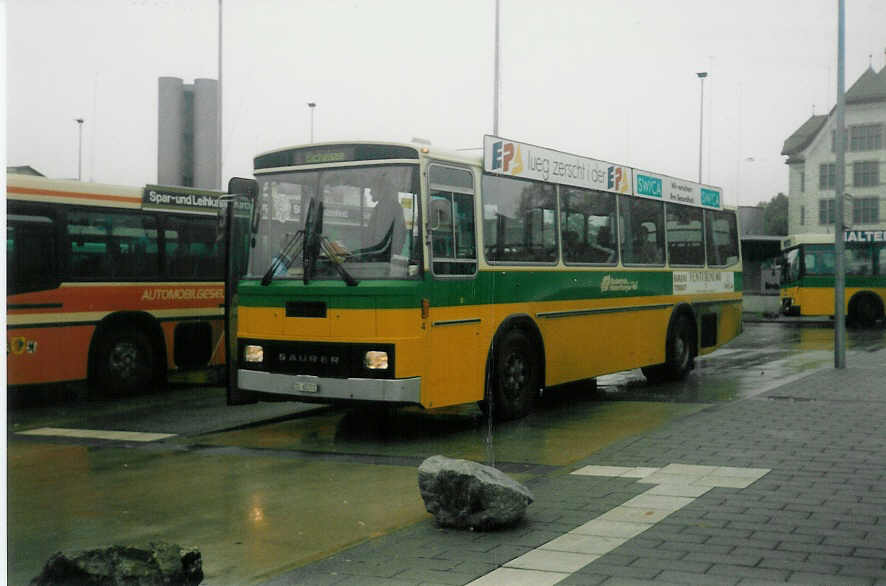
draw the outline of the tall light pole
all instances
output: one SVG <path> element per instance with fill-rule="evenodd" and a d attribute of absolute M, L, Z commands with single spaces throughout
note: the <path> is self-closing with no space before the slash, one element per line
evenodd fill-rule
<path fill-rule="evenodd" d="M 316 106 L 316 102 L 308 102 L 307 104 L 309 108 L 310 112 L 310 143 L 313 144 L 314 142 L 314 111 Z"/>
<path fill-rule="evenodd" d="M 76 118 L 75 120 L 78 124 L 78 181 L 82 181 L 82 126 L 85 118 Z"/>
<path fill-rule="evenodd" d="M 838 0 L 838 41 L 836 127 L 835 144 L 836 158 L 835 181 L 835 266 L 834 270 L 835 278 L 834 291 L 835 295 L 834 328 L 835 337 L 834 348 L 834 368 L 839 369 L 846 369 L 845 314 L 845 269 L 844 246 L 844 203 L 845 181 L 845 97 L 844 84 L 845 38 L 845 0 Z"/>
<path fill-rule="evenodd" d="M 494 58 L 494 75 L 493 118 L 493 135 L 498 137 L 499 127 L 500 86 L 500 0 L 495 0 L 495 5 Z"/>
<path fill-rule="evenodd" d="M 702 184 L 702 166 L 703 132 L 703 110 L 704 80 L 708 74 L 707 72 L 698 72 L 697 75 L 700 80 L 701 91 L 700 98 L 700 114 L 699 137 L 699 159 L 698 182 Z"/>
<path fill-rule="evenodd" d="M 223 19 L 222 0 L 218 0 L 218 53 L 217 58 L 218 60 L 217 85 L 217 163 L 218 167 L 217 172 L 218 189 L 222 189 L 222 148 L 223 144 L 222 131 L 222 57 Z"/>

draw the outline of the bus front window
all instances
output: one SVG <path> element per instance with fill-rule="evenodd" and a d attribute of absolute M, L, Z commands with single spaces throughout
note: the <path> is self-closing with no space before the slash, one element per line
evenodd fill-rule
<path fill-rule="evenodd" d="M 416 165 L 387 165 L 381 166 L 325 169 L 264 175 L 259 177 L 261 219 L 250 263 L 249 276 L 258 278 L 267 271 L 273 261 L 303 229 L 310 201 L 322 201 L 324 210 L 322 236 L 326 244 L 317 261 L 313 279 L 338 278 L 334 265 L 338 263 L 357 279 L 398 279 L 417 278 L 421 262 L 417 197 L 418 191 L 418 174 Z M 285 269 L 276 271 L 274 279 L 301 278 L 303 267 L 299 259 L 286 259 Z M 299 253 L 290 249 L 289 254 Z"/>

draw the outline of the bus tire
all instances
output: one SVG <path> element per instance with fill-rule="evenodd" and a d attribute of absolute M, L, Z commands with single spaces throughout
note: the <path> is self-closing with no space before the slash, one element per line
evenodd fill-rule
<path fill-rule="evenodd" d="M 153 387 L 156 376 L 154 349 L 148 336 L 139 329 L 128 330 L 116 329 L 105 334 L 98 343 L 96 353 L 96 389 L 100 394 L 115 396 L 141 393 Z"/>
<path fill-rule="evenodd" d="M 526 333 L 519 329 L 515 328 L 507 332 L 496 346 L 492 372 L 493 416 L 496 420 L 503 421 L 521 418 L 531 412 L 539 392 L 540 384 L 540 366 L 532 343 Z"/>
<path fill-rule="evenodd" d="M 641 369 L 648 382 L 653 383 L 668 381 L 676 381 L 685 379 L 694 366 L 694 328 L 690 319 L 685 315 L 678 315 L 670 328 L 666 344 L 666 360 L 663 364 L 645 367 Z"/>
<path fill-rule="evenodd" d="M 861 294 L 854 297 L 850 306 L 850 321 L 855 324 L 861 327 L 873 327 L 883 316 L 883 306 L 881 301 L 875 296 L 871 294 Z"/>

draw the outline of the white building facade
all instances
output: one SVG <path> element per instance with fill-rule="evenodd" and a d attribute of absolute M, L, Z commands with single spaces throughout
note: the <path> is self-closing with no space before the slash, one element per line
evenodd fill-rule
<path fill-rule="evenodd" d="M 886 229 L 886 66 L 878 73 L 869 67 L 846 93 L 845 126 L 846 130 L 844 222 L 845 228 L 859 230 Z M 786 140 L 782 151 L 789 169 L 789 199 L 788 234 L 815 233 L 833 233 L 834 226 L 836 159 L 835 148 L 836 108 L 826 115 L 812 116 Z"/>

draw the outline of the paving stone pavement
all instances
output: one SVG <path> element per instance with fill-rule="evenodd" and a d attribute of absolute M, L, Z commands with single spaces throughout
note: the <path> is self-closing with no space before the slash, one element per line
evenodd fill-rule
<path fill-rule="evenodd" d="M 354 547 L 265 582 L 266 586 L 297 584 L 384 585 L 451 584 L 560 584 L 564 585 L 701 584 L 732 585 L 783 583 L 886 585 L 886 397 L 886 350 L 852 355 L 847 370 L 824 369 L 746 400 L 717 404 L 655 430 L 614 444 L 569 468 L 540 476 L 526 482 L 536 497 L 523 522 L 508 530 L 476 533 L 437 528 L 430 520 Z M 583 566 L 584 559 L 555 550 L 542 563 L 561 564 L 550 572 L 519 571 L 505 565 L 519 558 L 535 560 L 540 548 L 651 489 L 635 476 L 588 476 L 571 473 L 587 466 L 663 468 L 673 464 L 770 470 L 744 488 L 715 486 Z"/>

